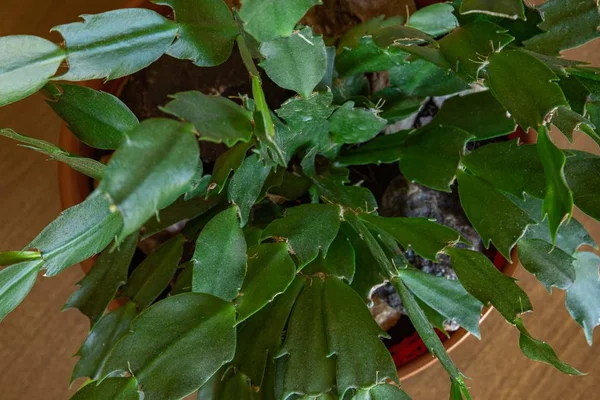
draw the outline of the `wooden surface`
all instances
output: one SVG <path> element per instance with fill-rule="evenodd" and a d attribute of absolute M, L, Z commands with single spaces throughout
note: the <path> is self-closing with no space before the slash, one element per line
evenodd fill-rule
<path fill-rule="evenodd" d="M 551 296 L 530 276 L 522 270 L 516 274 L 531 298 L 536 311 L 525 319 L 532 334 L 551 343 L 563 359 L 590 375 L 580 378 L 565 376 L 544 365 L 528 361 L 518 350 L 518 333 L 495 312 L 482 326 L 483 342 L 471 337 L 452 355 L 460 369 L 472 379 L 467 381 L 476 400 L 526 399 L 531 400 L 595 399 L 600 397 L 600 342 L 593 348 L 588 348 L 580 327 L 570 319 L 565 309 L 563 292 L 557 291 Z M 62 306 L 74 289 L 74 284 L 83 276 L 77 266 L 54 278 L 41 278 L 23 304 L 0 325 L 0 398 L 4 400 L 68 400 L 68 385 L 72 367 L 77 359 L 72 357 L 87 334 L 88 322 L 76 310 L 60 311 Z M 60 212 L 55 164 L 45 161 L 44 156 L 16 146 L 9 140 L 0 138 L 0 250 L 22 248 Z M 34 34 L 60 40 L 48 34 L 49 27 L 74 20 L 78 14 L 100 12 L 118 6 L 122 0 L 2 0 L 0 7 L 0 36 L 11 34 Z M 0 109 L 0 127 L 9 127 L 28 135 L 56 142 L 60 121 L 37 95 L 19 103 Z M 448 399 L 448 380 L 442 369 L 437 365 L 402 384 L 415 400 Z M 600 66 L 600 44 L 594 44 L 570 53 L 573 58 L 589 60 Z M 589 151 L 597 151 L 593 143 L 578 137 L 576 145 Z M 600 229 L 586 220 L 596 239 L 600 241 Z"/>

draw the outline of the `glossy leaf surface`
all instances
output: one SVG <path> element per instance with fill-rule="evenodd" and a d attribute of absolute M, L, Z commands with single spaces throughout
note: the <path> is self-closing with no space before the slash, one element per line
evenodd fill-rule
<path fill-rule="evenodd" d="M 519 259 L 524 268 L 533 275 L 550 291 L 552 286 L 565 290 L 569 288 L 575 280 L 575 270 L 572 264 L 574 260 L 571 256 L 559 248 L 553 248 L 552 244 L 546 242 L 538 239 L 527 239 L 518 241 L 518 249 Z"/>
<path fill-rule="evenodd" d="M 566 299 L 566 306 L 573 319 L 583 328 L 588 344 L 592 345 L 594 328 L 599 325 L 600 317 L 600 280 L 598 279 L 600 263 L 600 257 L 594 253 L 588 252 L 581 252 L 576 254 L 577 260 L 573 263 L 576 273 L 575 283 L 567 290 Z"/>
<path fill-rule="evenodd" d="M 335 111 L 329 120 L 332 137 L 337 143 L 348 144 L 353 144 L 365 142 L 377 136 L 386 125 L 387 121 L 379 116 L 372 110 L 361 108 L 355 108 L 353 102 L 347 102 Z"/>
<path fill-rule="evenodd" d="M 513 19 L 519 18 L 525 20 L 525 9 L 522 0 L 464 0 L 461 5 L 460 10 L 461 14 L 478 13 Z"/>
<path fill-rule="evenodd" d="M 42 267 L 42 261 L 36 260 L 19 263 L 0 270 L 0 322 L 23 301 L 35 283 L 38 274 Z"/>

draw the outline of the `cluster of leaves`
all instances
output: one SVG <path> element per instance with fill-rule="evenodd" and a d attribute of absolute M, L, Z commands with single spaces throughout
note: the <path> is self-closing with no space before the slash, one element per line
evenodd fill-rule
<path fill-rule="evenodd" d="M 0 37 L 0 105 L 10 104 L 43 88 L 49 103 L 81 141 L 97 149 L 116 150 L 107 165 L 71 154 L 54 145 L 4 129 L 0 133 L 100 181 L 88 200 L 65 211 L 21 251 L 0 253 L 0 313 L 0 320 L 24 299 L 42 269 L 50 277 L 94 255 L 101 254 L 65 307 L 79 308 L 90 319 L 92 327 L 72 376 L 91 378 L 74 399 L 159 399 L 178 399 L 198 390 L 201 399 L 408 399 L 399 387 L 395 366 L 380 338 L 385 336 L 366 309 L 370 290 L 385 282 L 393 283 L 418 333 L 449 374 L 452 399 L 471 398 L 462 376 L 447 354 L 434 329 L 452 318 L 478 337 L 481 306 L 492 304 L 520 333 L 519 345 L 526 356 L 577 376 L 578 371 L 559 360 L 549 345 L 530 336 L 520 316 L 533 308 L 527 296 L 512 278 L 504 276 L 483 254 L 456 246 L 464 239 L 452 229 L 423 218 L 385 218 L 377 215 L 377 203 L 370 190 L 350 184 L 348 166 L 397 162 L 406 178 L 440 191 L 449 191 L 456 180 L 463 209 L 488 248 L 492 244 L 509 261 L 516 244 L 522 265 L 546 286 L 567 290 L 567 307 L 591 343 L 593 328 L 600 322 L 599 256 L 578 250 L 581 244 L 595 245 L 583 227 L 571 218 L 574 204 L 593 218 L 600 219 L 600 156 L 557 149 L 547 133 L 551 123 L 570 139 L 577 128 L 600 143 L 600 70 L 557 57 L 561 50 L 582 44 L 599 36 L 600 14 L 596 0 L 552 1 L 531 9 L 520 0 L 466 0 L 426 7 L 408 18 L 379 18 L 359 25 L 327 44 L 309 28 L 296 25 L 317 0 L 270 1 L 244 0 L 240 11 L 232 13 L 222 0 L 163 0 L 174 12 L 174 21 L 146 9 L 127 9 L 84 17 L 84 21 L 55 27 L 65 40 L 61 46 L 33 36 Z M 235 42 L 252 80 L 252 94 L 240 96 L 241 103 L 196 92 L 177 93 L 162 110 L 177 119 L 156 118 L 140 122 L 116 96 L 75 85 L 49 82 L 123 77 L 138 71 L 165 54 L 206 66 L 218 65 L 230 56 Z M 451 97 L 430 124 L 415 130 L 398 130 L 395 125 L 415 113 L 428 98 L 459 93 L 475 86 L 480 89 Z M 459 281 L 430 276 L 410 266 L 402 254 L 408 248 L 426 259 L 449 255 Z M 150 254 L 128 274 L 138 241 L 186 219 L 186 227 Z M 298 94 L 273 112 L 267 104 L 255 60 L 273 82 Z M 485 145 L 479 142 L 512 134 L 517 125 L 538 130 L 537 145 L 505 140 Z M 208 174 L 199 153 L 203 142 L 223 143 L 228 147 Z M 389 72 L 390 86 L 373 94 L 366 74 Z M 114 298 L 120 298 L 122 306 L 105 314 Z M 64 62 L 69 68 L 56 75 Z M 465 150 L 474 141 L 476 151 Z"/>

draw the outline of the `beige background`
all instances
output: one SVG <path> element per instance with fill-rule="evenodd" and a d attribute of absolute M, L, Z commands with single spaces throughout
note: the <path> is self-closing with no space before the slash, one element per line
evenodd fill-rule
<path fill-rule="evenodd" d="M 525 272 L 520 270 L 517 275 L 523 287 L 530 295 L 536 311 L 526 318 L 532 334 L 551 343 L 563 359 L 589 374 L 581 379 L 565 376 L 544 365 L 528 361 L 518 350 L 516 329 L 506 324 L 496 312 L 482 326 L 483 342 L 470 337 L 452 356 L 460 369 L 472 379 L 468 381 L 475 399 L 529 399 L 534 400 L 595 399 L 600 397 L 600 343 L 594 348 L 589 348 L 578 325 L 570 319 L 564 307 L 564 294 L 558 290 L 551 296 Z M 87 334 L 88 322 L 75 310 L 59 311 L 82 275 L 79 267 L 72 267 L 57 278 L 40 279 L 25 302 L 0 325 L 0 398 L 4 400 L 23 400 L 27 399 L 62 400 L 68 398 L 68 381 L 76 359 L 72 357 Z M 25 245 L 60 212 L 56 169 L 56 165 L 38 154 L 19 147 L 7 139 L 0 138 L 0 250 L 19 249 Z M 123 0 L 2 0 L 0 6 L 0 36 L 12 34 L 34 34 L 60 40 L 48 33 L 49 27 L 73 21 L 79 14 L 100 12 L 119 6 Z M 9 127 L 26 134 L 56 143 L 60 122 L 38 95 L 0 110 L 0 127 Z M 449 381 L 442 369 L 437 365 L 403 384 L 415 400 L 446 399 Z M 596 65 L 600 65 L 600 44 L 594 44 L 569 54 L 573 58 L 592 61 L 596 54 Z M 588 140 L 578 138 L 576 146 L 595 152 L 597 148 Z M 588 224 L 598 242 L 600 236 L 598 225 Z"/>

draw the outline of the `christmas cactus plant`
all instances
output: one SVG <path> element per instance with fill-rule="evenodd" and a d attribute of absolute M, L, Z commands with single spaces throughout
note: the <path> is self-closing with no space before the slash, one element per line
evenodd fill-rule
<path fill-rule="evenodd" d="M 381 339 L 385 334 L 368 311 L 372 289 L 391 282 L 419 336 L 448 373 L 451 399 L 470 398 L 464 377 L 449 357 L 434 328 L 449 319 L 478 336 L 481 307 L 491 305 L 521 333 L 518 345 L 526 356 L 575 376 L 581 372 L 561 361 L 549 345 L 529 334 L 521 316 L 533 309 L 526 293 L 455 230 L 427 218 L 381 217 L 374 193 L 349 176 L 353 167 L 369 165 L 395 164 L 407 180 L 444 193 L 457 188 L 464 213 L 488 249 L 491 245 L 509 262 L 516 251 L 523 266 L 550 291 L 553 287 L 566 291 L 566 306 L 591 345 L 593 328 L 600 323 L 599 256 L 579 246 L 596 244 L 572 215 L 574 206 L 600 221 L 600 157 L 585 152 L 559 150 L 548 134 L 552 124 L 570 140 L 577 129 L 600 143 L 600 69 L 560 57 L 560 52 L 600 37 L 600 13 L 597 0 L 550 0 L 535 9 L 522 0 L 467 0 L 431 5 L 409 15 L 381 17 L 363 22 L 338 35 L 325 36 L 301 19 L 319 0 L 244 0 L 236 9 L 219 0 L 156 0 L 172 10 L 164 15 L 149 9 L 124 9 L 83 17 L 83 21 L 54 27 L 64 40 L 61 44 L 27 35 L 0 37 L 0 106 L 16 102 L 40 90 L 80 141 L 109 155 L 107 162 L 77 156 L 52 144 L 3 128 L 1 133 L 96 180 L 97 186 L 84 202 L 64 211 L 21 251 L 0 252 L 0 320 L 21 302 L 41 274 L 49 278 L 97 254 L 94 266 L 65 305 L 89 316 L 92 330 L 80 349 L 72 379 L 89 378 L 73 399 L 180 399 L 197 391 L 199 399 L 405 399 L 393 360 Z M 239 53 L 251 81 L 251 91 L 230 99 L 191 91 L 176 93 L 162 109 L 165 117 L 140 120 L 114 95 L 66 82 L 122 78 L 149 66 L 165 54 L 206 68 L 224 63 L 234 50 Z M 406 251 L 431 261 L 448 256 L 459 280 L 429 275 L 412 266 Z M 449 96 L 431 122 L 418 128 L 406 123 L 431 97 Z M 262 85 L 268 79 L 293 94 L 277 108 L 269 106 Z M 141 260 L 134 256 L 140 243 L 159 234 L 164 239 Z M 203 149 L 216 142 L 227 147 L 213 164 L 203 159 Z M 537 142 L 510 136 L 519 127 Z"/>

